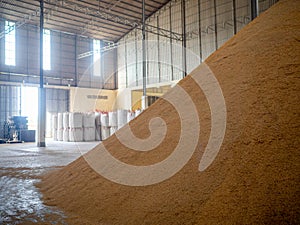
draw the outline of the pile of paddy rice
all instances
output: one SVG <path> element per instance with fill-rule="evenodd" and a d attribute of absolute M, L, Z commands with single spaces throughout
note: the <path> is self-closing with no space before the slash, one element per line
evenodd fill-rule
<path fill-rule="evenodd" d="M 40 185 L 46 204 L 58 206 L 66 212 L 69 224 L 128 224 L 132 225 L 151 224 L 181 224 L 299 224 L 299 203 L 300 155 L 299 151 L 300 141 L 300 93 L 300 5 L 298 0 L 284 0 L 279 2 L 248 25 L 208 58 L 205 62 L 210 67 L 222 88 L 227 110 L 227 124 L 225 137 L 219 153 L 209 168 L 202 172 L 198 171 L 199 162 L 209 138 L 211 122 L 210 111 L 206 97 L 192 78 L 188 76 L 178 83 L 189 94 L 198 110 L 201 129 L 197 149 L 188 163 L 174 176 L 158 184 L 136 187 L 122 185 L 109 181 L 94 171 L 82 157 L 63 168 L 45 175 Z M 122 145 L 114 135 L 103 142 L 113 156 L 126 163 L 136 165 L 149 165 L 162 160 L 169 156 L 177 145 L 180 134 L 179 116 L 173 106 L 164 99 L 160 99 L 137 118 L 130 123 L 131 129 L 138 138 L 147 138 L 149 134 L 148 123 L 152 117 L 160 117 L 165 120 L 168 129 L 165 139 L 158 147 L 148 152 L 136 152 Z M 201 76 L 201 66 L 192 72 L 192 76 Z M 167 95 L 175 94 L 172 90 Z"/>

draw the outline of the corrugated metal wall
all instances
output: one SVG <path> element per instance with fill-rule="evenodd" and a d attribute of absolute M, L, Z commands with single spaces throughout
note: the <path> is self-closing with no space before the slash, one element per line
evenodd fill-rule
<path fill-rule="evenodd" d="M 70 95 L 69 90 L 61 89 L 47 88 L 46 91 L 46 111 L 50 113 L 68 112 L 69 110 L 69 103 Z"/>
<path fill-rule="evenodd" d="M 18 116 L 22 115 L 22 101 L 21 88 L 20 86 L 0 85 L 0 138 L 3 138 L 3 127 L 4 123 L 9 117 L 14 116 Z M 46 103 L 46 108 L 47 112 L 52 113 L 65 112 L 69 110 L 69 90 L 61 89 L 54 89 L 46 88 L 46 95 L 47 96 Z"/>
<path fill-rule="evenodd" d="M 21 101 L 20 99 L 21 95 L 21 91 L 20 87 L 11 86 L 7 86 L 1 85 L 0 88 L 0 138 L 4 137 L 3 129 L 4 123 L 9 117 L 14 116 L 20 115 L 21 111 Z"/>
<path fill-rule="evenodd" d="M 205 60 L 208 56 L 221 46 L 237 32 L 250 22 L 250 0 L 172 0 L 160 10 L 146 20 L 146 24 L 151 26 L 151 30 L 157 32 L 161 29 L 179 34 L 183 36 L 183 28 L 182 11 L 184 5 L 185 8 L 185 23 L 186 45 L 186 59 L 187 73 L 193 70 L 200 62 Z M 182 48 L 183 44 L 182 40 L 173 39 L 164 35 L 158 35 L 151 32 L 146 32 L 147 64 L 147 83 L 152 84 L 175 80 L 183 79 L 183 53 Z M 118 84 L 120 88 L 142 86 L 141 79 L 142 74 L 141 65 L 141 32 L 138 30 L 133 30 L 119 41 L 118 54 Z M 261 0 L 259 3 L 259 9 L 260 13 L 264 11 L 277 2 L 277 0 Z"/>
<path fill-rule="evenodd" d="M 93 56 L 92 54 L 84 58 L 77 59 L 77 55 L 88 52 L 93 50 L 92 39 L 62 32 L 55 31 L 51 31 L 51 71 L 44 70 L 45 83 L 53 85 L 60 85 L 65 86 L 69 85 L 81 87 L 94 88 L 116 89 L 117 87 L 115 73 L 117 66 L 117 53 L 115 49 L 103 54 L 102 67 L 102 76 L 94 76 L 93 71 Z M 27 83 L 35 84 L 39 83 L 39 31 L 37 27 L 30 25 L 24 25 L 16 30 L 16 66 L 6 66 L 4 60 L 4 38 L 0 38 L 0 81 L 21 82 L 25 81 Z M 0 19 L 0 30 L 4 31 L 4 20 Z"/>

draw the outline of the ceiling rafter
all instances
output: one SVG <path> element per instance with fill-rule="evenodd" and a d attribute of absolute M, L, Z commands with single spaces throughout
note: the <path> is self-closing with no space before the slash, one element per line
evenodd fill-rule
<path fill-rule="evenodd" d="M 107 36 L 107 41 L 117 41 L 131 30 L 135 28 L 141 29 L 141 0 L 114 0 L 116 1 L 103 0 L 44 0 L 45 10 L 44 14 L 45 22 L 45 27 L 64 31 L 65 28 L 70 32 L 80 35 L 88 36 L 99 39 Z M 0 5 L 5 11 L 3 15 L 8 18 L 14 18 L 13 21 L 16 21 L 15 26 L 17 28 L 27 23 L 33 24 L 38 26 L 39 8 L 39 0 L 1 0 Z M 148 25 L 146 25 L 146 31 L 150 33 L 156 34 L 178 40 L 181 40 L 181 34 L 176 33 Z M 151 15 L 167 3 L 170 0 L 148 0 L 146 3 L 146 16 Z M 0 34 L 0 38 L 2 38 L 7 31 L 2 31 Z M 14 17 L 11 13 L 6 12 L 9 10 L 16 13 Z"/>

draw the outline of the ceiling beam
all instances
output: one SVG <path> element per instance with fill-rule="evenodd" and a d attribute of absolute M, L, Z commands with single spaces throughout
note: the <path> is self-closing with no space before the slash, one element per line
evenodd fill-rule
<path fill-rule="evenodd" d="M 73 29 L 73 33 L 75 30 L 79 34 L 83 33 L 82 32 L 82 28 L 83 28 L 85 24 L 89 22 L 89 20 L 83 21 L 78 20 L 74 19 L 70 20 L 64 16 L 60 16 L 52 15 L 50 20 L 45 20 L 45 26 L 47 29 L 47 24 L 52 24 L 52 27 L 56 25 L 56 29 L 60 28 L 61 29 L 70 28 L 67 30 Z M 116 37 L 120 36 L 123 33 L 120 31 L 116 31 L 118 30 L 111 29 L 108 27 L 101 26 L 101 30 L 98 30 L 100 26 L 95 26 L 96 29 L 94 29 L 95 31 L 103 33 L 98 36 L 103 36 L 107 38 L 111 36 Z M 21 8 L 15 8 L 15 11 L 11 14 L 10 11 L 11 10 L 3 9 L 3 15 L 7 15 L 11 18 L 17 19 L 15 18 L 17 17 L 21 20 L 23 15 L 22 10 Z M 31 24 L 38 25 L 38 21 L 36 20 L 31 20 Z"/>
<path fill-rule="evenodd" d="M 118 0 L 115 3 L 105 0 L 98 1 L 94 0 L 44 0 L 45 4 L 45 27 L 51 27 L 56 30 L 65 29 L 69 31 L 73 30 L 73 33 L 86 36 L 87 34 L 91 34 L 95 37 L 107 37 L 108 40 L 112 41 L 116 41 L 126 34 L 134 28 L 141 29 L 141 16 L 139 12 L 136 12 L 137 16 L 133 16 L 122 11 L 133 11 L 143 4 L 139 0 Z M 10 18 L 14 17 L 6 11 L 10 11 L 8 10 L 15 12 L 15 19 L 17 28 L 27 23 L 37 24 L 39 22 L 36 19 L 39 14 L 39 0 L 20 0 L 16 1 L 0 0 L 1 7 L 6 8 L 4 15 L 6 15 Z M 149 25 L 146 24 L 146 32 L 147 32 L 178 40 L 182 39 L 182 35 L 168 30 Z M 146 7 L 148 7 L 147 15 L 151 15 L 155 12 L 149 9 L 159 9 L 165 5 L 167 1 L 151 0 L 146 3 Z M 0 39 L 5 32 L 4 30 L 0 35 Z M 24 15 L 24 10 L 28 13 Z"/>

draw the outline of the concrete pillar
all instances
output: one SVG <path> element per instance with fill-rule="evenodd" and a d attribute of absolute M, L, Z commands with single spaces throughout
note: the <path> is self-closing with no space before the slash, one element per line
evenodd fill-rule
<path fill-rule="evenodd" d="M 46 145 L 45 141 L 46 121 L 46 92 L 44 88 L 43 64 L 43 38 L 44 18 L 44 1 L 40 0 L 40 83 L 38 101 L 39 101 L 38 108 L 38 119 L 37 140 L 37 146 L 40 147 L 45 147 Z"/>
<path fill-rule="evenodd" d="M 142 109 L 145 110 L 148 106 L 147 96 L 142 96 L 141 103 L 142 101 Z"/>
<path fill-rule="evenodd" d="M 46 145 L 45 140 L 46 122 L 46 90 L 43 88 L 39 88 L 39 93 L 38 100 L 39 98 L 38 113 L 38 120 L 37 139 L 37 146 L 40 147 L 45 147 Z"/>

